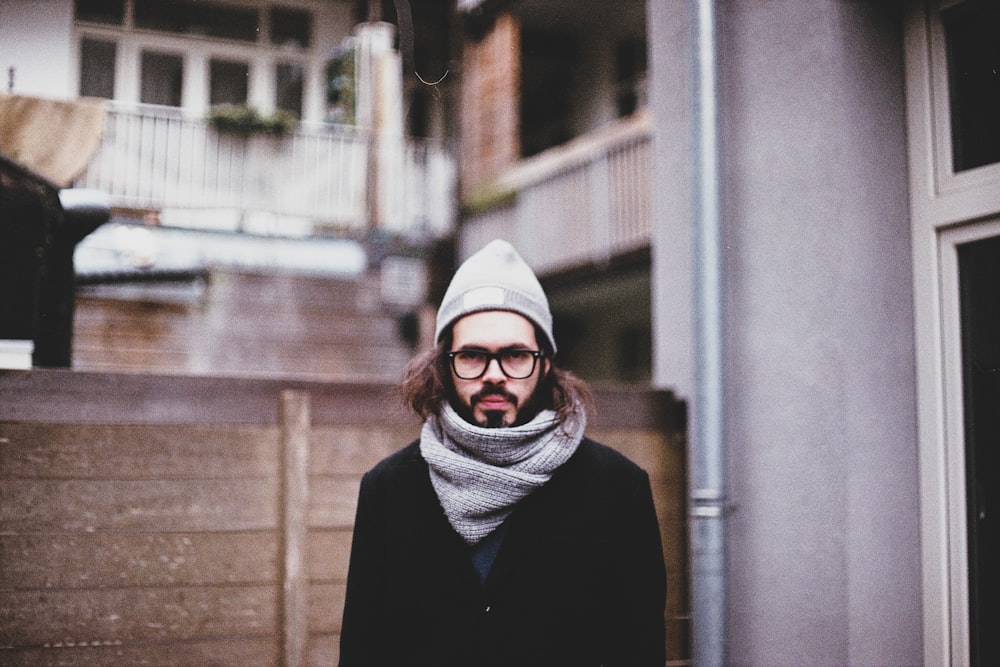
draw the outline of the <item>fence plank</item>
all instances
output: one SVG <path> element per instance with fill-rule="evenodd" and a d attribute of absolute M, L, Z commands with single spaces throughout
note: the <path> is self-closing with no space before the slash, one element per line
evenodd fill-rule
<path fill-rule="evenodd" d="M 309 504 L 308 519 L 310 528 L 333 529 L 344 529 L 353 527 L 357 497 L 360 485 L 360 476 L 318 476 L 311 479 L 311 495 Z"/>
<path fill-rule="evenodd" d="M 328 583 L 310 585 L 309 630 L 311 634 L 331 634 L 340 632 L 342 615 L 346 591 L 346 583 Z"/>
<path fill-rule="evenodd" d="M 406 412 L 387 384 L 314 382 L 297 379 L 226 378 L 188 375 L 174 376 L 146 374 L 96 373 L 38 369 L 30 371 L 0 371 L 0 421 L 56 423 L 247 424 L 277 424 L 280 392 L 285 389 L 301 389 L 311 393 L 313 423 L 348 425 L 416 425 L 414 417 Z"/>
<path fill-rule="evenodd" d="M 274 474 L 274 463 L 277 459 L 278 433 L 277 428 L 248 426 L 199 426 L 119 424 L 83 424 L 62 426 L 34 423 L 0 423 L 0 478 L 89 479 L 139 480 L 152 478 L 191 479 L 262 477 Z"/>
<path fill-rule="evenodd" d="M 353 532 L 350 528 L 335 530 L 323 530 L 311 529 L 309 535 L 309 578 L 312 583 L 343 583 L 346 579 Z"/>
<path fill-rule="evenodd" d="M 348 474 L 362 475 L 381 460 L 413 441 L 419 434 L 419 426 L 414 422 L 413 426 L 397 427 L 384 427 L 377 425 L 346 426 L 332 427 L 323 426 L 314 428 L 312 435 L 311 466 L 312 473 L 317 475 Z"/>
<path fill-rule="evenodd" d="M 171 533 L 56 533 L 0 535 L 0 581 L 5 589 L 12 590 L 160 586 L 173 585 L 278 584 L 280 580 L 280 537 L 277 531 L 243 533 L 239 532 L 207 533 L 189 532 Z M 310 530 L 307 539 L 308 580 L 318 583 L 342 583 L 346 578 L 352 535 L 350 528 L 336 530 Z"/>
<path fill-rule="evenodd" d="M 272 478 L 259 479 L 195 480 L 0 480 L 0 532 L 20 533 L 41 532 L 152 531 L 244 531 L 276 529 L 278 481 Z"/>
<path fill-rule="evenodd" d="M 279 586 L 240 586 L 92 589 L 85 596 L 74 590 L 32 591 L 5 591 L 0 607 L 0 646 L 100 645 L 117 642 L 170 642 L 228 637 L 276 637 Z"/>
<path fill-rule="evenodd" d="M 174 585 L 211 586 L 243 584 L 256 585 L 279 583 L 279 537 L 276 531 L 246 533 L 73 533 L 0 535 L 0 579 L 4 588 L 13 590 L 76 589 L 127 587 L 158 587 Z M 323 549 L 336 549 L 336 540 L 317 538 Z"/>
<path fill-rule="evenodd" d="M 283 528 L 283 664 L 287 667 L 299 667 L 303 664 L 308 633 L 307 617 L 308 611 L 308 574 L 305 560 L 307 553 L 307 511 L 309 500 L 309 394 L 299 391 L 284 391 L 281 396 L 281 424 L 283 460 L 282 482 Z"/>
<path fill-rule="evenodd" d="M 61 642 L 48 647 L 12 648 L 0 648 L 0 664 L 27 667 L 48 667 L 52 665 L 72 665 L 76 667 L 105 667 L 109 665 L 170 665 L 174 667 L 227 667 L 272 667 L 279 662 L 279 643 L 272 638 L 241 637 L 204 640 L 192 640 L 181 643 L 101 642 L 86 645 Z M 316 666 L 336 664 L 335 662 L 313 662 Z"/>
<path fill-rule="evenodd" d="M 329 667 L 337 664 L 339 657 L 339 635 L 334 634 L 330 635 L 315 635 L 311 636 L 308 650 L 307 663 L 308 667 Z"/>

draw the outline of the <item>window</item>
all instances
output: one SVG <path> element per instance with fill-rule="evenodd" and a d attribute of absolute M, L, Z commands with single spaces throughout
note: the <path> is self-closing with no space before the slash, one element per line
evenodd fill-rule
<path fill-rule="evenodd" d="M 125 0 L 74 0 L 74 12 L 76 20 L 113 25 L 122 25 L 124 21 L 124 10 Z"/>
<path fill-rule="evenodd" d="M 582 52 L 577 39 L 573 36 L 544 32 L 537 32 L 524 29 L 522 33 L 521 48 L 522 63 L 520 88 L 521 140 L 521 157 L 528 157 L 551 147 L 565 143 L 575 135 L 572 125 L 573 112 L 572 108 L 574 71 L 578 66 Z"/>
<path fill-rule="evenodd" d="M 957 172 L 1000 162 L 1000 83 L 1000 5 L 989 3 L 970 3 L 958 6 L 942 15 L 945 32 L 951 117 L 953 168 Z"/>
<path fill-rule="evenodd" d="M 117 94 L 122 101 L 203 110 L 216 104 L 259 105 L 266 110 L 282 110 L 301 118 L 309 114 L 306 99 L 322 100 L 324 82 L 320 77 L 326 56 L 312 50 L 317 19 L 301 0 L 72 0 L 75 42 L 78 58 L 77 85 L 80 96 L 114 99 Z M 353 117 L 353 79 L 342 97 L 343 118 Z"/>
<path fill-rule="evenodd" d="M 297 117 L 301 117 L 302 111 L 303 81 L 303 68 L 300 64 L 280 63 L 275 68 L 276 92 L 276 108 L 294 113 Z"/>
<path fill-rule="evenodd" d="M 281 46 L 290 45 L 302 48 L 310 47 L 312 26 L 311 14 L 305 11 L 282 8 L 272 8 L 270 15 L 270 40 L 272 44 Z"/>
<path fill-rule="evenodd" d="M 255 43 L 259 27 L 258 15 L 255 9 L 186 0 L 135 0 L 135 24 L 138 28 L 179 34 L 207 36 Z"/>
<path fill-rule="evenodd" d="M 353 42 L 350 47 L 338 51 L 326 66 L 326 120 L 333 123 L 350 124 L 355 123 L 356 103 L 356 65 L 355 61 L 356 53 Z"/>
<path fill-rule="evenodd" d="M 1000 298 L 1000 237 L 994 237 L 958 246 L 960 285 L 963 371 L 964 376 L 966 491 L 968 507 L 968 564 L 971 665 L 996 665 L 1000 659 L 1000 640 L 996 632 L 1000 618 L 1000 577 L 996 572 L 996 564 L 1000 558 L 1000 428 L 1000 412 L 996 409 L 1000 401 Z"/>
<path fill-rule="evenodd" d="M 80 95 L 86 97 L 97 97 L 109 99 L 113 99 L 114 95 L 116 46 L 114 42 L 85 38 L 81 41 L 80 76 Z"/>
<path fill-rule="evenodd" d="M 141 86 L 140 101 L 144 103 L 180 107 L 181 103 L 181 95 L 183 76 L 183 58 L 179 55 L 148 51 L 143 51 L 141 59 Z"/>
<path fill-rule="evenodd" d="M 645 40 L 636 38 L 628 38 L 618 43 L 615 50 L 615 67 L 616 109 L 619 117 L 627 116 L 646 105 L 646 92 L 645 88 L 646 68 L 646 47 Z"/>
<path fill-rule="evenodd" d="M 210 64 L 210 104 L 214 106 L 220 104 L 246 104 L 248 97 L 248 86 L 249 66 L 246 62 L 230 61 L 213 59 Z"/>
<path fill-rule="evenodd" d="M 136 0 L 135 9 L 135 24 L 137 28 L 166 32 L 181 33 L 186 32 L 187 18 L 184 11 L 184 3 L 175 1 L 167 0 L 163 2 L 156 2 L 152 0 Z"/>

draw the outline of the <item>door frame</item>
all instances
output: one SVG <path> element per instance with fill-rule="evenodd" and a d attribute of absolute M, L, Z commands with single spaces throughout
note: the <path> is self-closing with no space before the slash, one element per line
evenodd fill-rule
<path fill-rule="evenodd" d="M 961 326 L 958 281 L 958 245 L 1000 234 L 1000 163 L 956 173 L 952 166 L 947 68 L 941 12 L 965 0 L 926 0 L 908 7 L 905 19 L 905 54 L 909 156 L 917 382 L 919 478 L 923 583 L 924 664 L 963 665 L 969 661 L 969 595 L 965 479 L 965 436 L 961 354 Z"/>

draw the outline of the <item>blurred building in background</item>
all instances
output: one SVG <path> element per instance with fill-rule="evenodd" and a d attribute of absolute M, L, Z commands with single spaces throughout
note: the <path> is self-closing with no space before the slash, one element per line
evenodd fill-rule
<path fill-rule="evenodd" d="M 430 90 L 417 73 L 448 72 L 451 7 L 446 0 L 424 2 L 397 18 L 394 4 L 328 0 L 285 2 L 196 2 L 192 0 L 52 0 L 40 12 L 36 3 L 0 2 L 5 91 L 0 96 L 5 123 L 0 150 L 13 161 L 47 179 L 52 154 L 73 165 L 60 171 L 59 187 L 95 190 L 108 195 L 111 220 L 82 242 L 75 255 L 80 313 L 74 339 L 75 369 L 304 374 L 335 377 L 394 378 L 417 340 L 413 315 L 425 299 L 429 260 L 453 233 L 455 169 L 447 148 L 447 76 Z M 322 298 L 297 317 L 309 330 L 297 331 L 277 302 L 247 317 L 227 302 L 227 285 L 246 276 L 260 291 L 262 276 L 270 276 L 279 299 L 293 299 L 296 290 L 276 284 L 291 279 L 326 280 L 338 306 L 330 312 Z M 324 314 L 360 328 L 342 341 L 322 335 Z M 381 341 L 368 364 L 350 349 L 359 340 Z M 257 347 L 273 349 L 271 363 L 260 364 Z"/>
<path fill-rule="evenodd" d="M 459 254 L 466 255 L 496 236 L 512 241 L 540 274 L 550 296 L 563 363 L 595 381 L 642 385 L 651 382 L 651 318 L 650 253 L 653 225 L 653 129 L 648 102 L 647 18 L 645 0 L 585 4 L 547 0 L 518 2 L 459 2 L 462 42 L 461 113 L 457 117 L 459 145 L 461 223 L 457 239 Z"/>
<path fill-rule="evenodd" d="M 568 0 L 458 0 L 462 61 L 458 146 L 460 218 L 455 241 L 460 259 L 495 235 L 516 243 L 550 291 L 565 362 L 589 379 L 669 387 L 687 402 L 692 641 L 695 664 L 806 665 L 993 664 L 999 657 L 1000 587 L 992 566 L 1000 554 L 996 525 L 997 421 L 1000 302 L 1000 141 L 995 120 L 1000 112 L 1000 14 L 992 2 L 942 0 L 883 3 L 816 1 L 579 3 Z"/>
<path fill-rule="evenodd" d="M 695 664 L 808 665 L 996 664 L 1000 590 L 991 566 L 1000 558 L 996 507 L 999 375 L 1000 145 L 997 134 L 1000 15 L 994 4 L 972 0 L 915 0 L 894 3 L 779 0 L 773 2 L 477 0 L 364 3 L 312 0 L 267 3 L 170 0 L 50 0 L 43 5 L 0 0 L 0 63 L 6 72 L 8 96 L 108 98 L 101 142 L 73 182 L 109 193 L 113 219 L 80 247 L 128 264 L 117 284 L 77 266 L 82 295 L 126 304 L 137 277 L 182 279 L 156 298 L 147 288 L 124 320 L 97 314 L 76 350 L 138 349 L 165 350 L 160 323 L 135 338 L 154 307 L 205 327 L 165 369 L 384 375 L 421 342 L 426 310 L 453 265 L 494 237 L 518 246 L 548 289 L 564 364 L 595 383 L 666 387 L 687 403 L 691 552 L 691 642 Z M 308 343 L 291 354 L 307 360 L 333 333 L 317 324 L 333 312 L 358 341 L 390 341 L 378 354 L 391 362 L 373 372 L 327 359 L 308 368 L 259 355 L 259 349 L 292 350 L 283 332 Z M 291 294 L 348 294 L 340 284 L 360 288 L 346 302 L 378 312 L 377 339 L 323 296 L 295 306 Z M 147 235 L 118 234 L 119 227 L 172 235 L 172 248 L 189 248 L 188 232 L 203 234 L 202 255 L 180 257 L 150 252 Z M 240 309 L 215 310 L 225 293 Z M 674 664 L 687 664 L 687 646 L 678 646 Z M 282 265 L 301 251 L 298 270 Z M 220 313 L 253 313 L 240 321 Z"/>

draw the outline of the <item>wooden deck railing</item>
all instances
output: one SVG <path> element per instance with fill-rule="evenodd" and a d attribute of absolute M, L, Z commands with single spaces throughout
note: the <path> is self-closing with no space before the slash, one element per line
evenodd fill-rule
<path fill-rule="evenodd" d="M 369 223 L 366 195 L 370 132 L 345 126 L 305 126 L 284 137 L 257 134 L 246 137 L 216 131 L 207 121 L 183 116 L 179 109 L 160 107 L 122 108 L 110 107 L 102 144 L 76 185 L 108 192 L 115 207 L 174 213 L 176 218 L 193 218 L 192 211 L 217 224 L 228 219 L 239 230 L 274 232 L 282 219 L 293 218 L 305 221 L 315 229 L 363 231 Z M 452 226 L 454 169 L 448 154 L 434 141 L 397 138 L 393 143 L 382 142 L 380 152 L 379 225 L 389 230 L 447 232 Z"/>
<path fill-rule="evenodd" d="M 547 273 L 574 266 L 603 262 L 615 256 L 643 248 L 650 243 L 652 231 L 652 125 L 647 115 L 641 113 L 521 162 L 490 185 L 490 190 L 513 195 L 499 198 L 505 205 L 465 216 L 459 244 L 466 255 L 494 238 L 505 238 L 513 242 L 536 271 Z"/>

